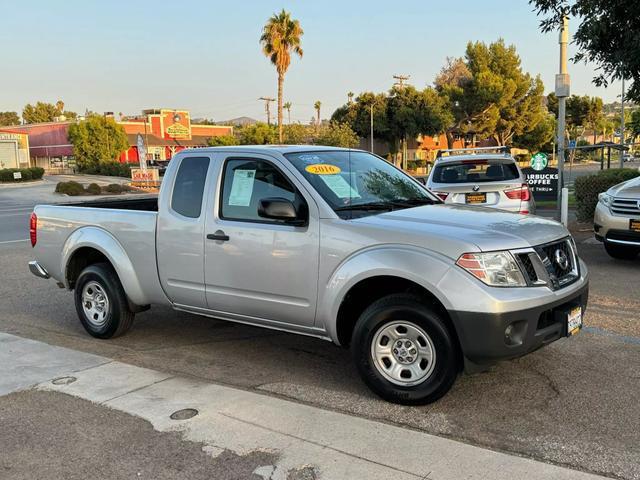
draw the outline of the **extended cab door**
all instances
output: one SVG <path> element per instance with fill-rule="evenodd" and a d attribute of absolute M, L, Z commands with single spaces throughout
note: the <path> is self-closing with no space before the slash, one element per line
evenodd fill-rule
<path fill-rule="evenodd" d="M 212 213 L 207 216 L 205 250 L 205 268 L 206 296 L 209 309 L 232 314 L 241 319 L 245 317 L 253 322 L 294 324 L 300 326 L 313 327 L 317 293 L 319 244 L 319 213 L 315 202 L 294 177 L 284 162 L 267 155 L 224 154 Z M 259 200 L 275 197 L 290 200 L 308 211 L 308 220 L 305 225 L 295 226 L 280 220 L 267 219 L 258 215 Z"/>
<path fill-rule="evenodd" d="M 159 205 L 159 212 L 156 233 L 157 257 L 158 272 L 162 287 L 170 300 L 175 304 L 206 308 L 206 301 L 204 281 L 204 255 L 205 209 L 203 205 L 207 188 L 213 179 L 210 173 L 214 168 L 212 155 L 208 154 L 189 154 L 182 156 L 178 155 L 174 158 L 166 176 L 169 183 L 163 182 Z"/>

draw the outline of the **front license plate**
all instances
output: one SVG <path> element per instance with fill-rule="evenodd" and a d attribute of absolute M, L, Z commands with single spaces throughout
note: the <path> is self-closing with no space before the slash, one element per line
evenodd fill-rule
<path fill-rule="evenodd" d="M 486 203 L 486 193 L 467 193 L 466 196 L 466 203 L 469 204 L 477 204 Z"/>
<path fill-rule="evenodd" d="M 629 224 L 629 229 L 632 231 L 640 233 L 640 219 L 630 219 Z"/>
<path fill-rule="evenodd" d="M 567 336 L 571 336 L 578 333 L 582 327 L 582 310 L 580 306 L 574 308 L 569 312 L 567 320 Z"/>

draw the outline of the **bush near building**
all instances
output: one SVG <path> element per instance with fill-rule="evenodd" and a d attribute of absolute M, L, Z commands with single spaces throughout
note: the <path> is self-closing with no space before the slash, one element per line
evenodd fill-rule
<path fill-rule="evenodd" d="M 39 167 L 29 167 L 31 168 L 14 169 L 16 168 L 8 169 L 0 169 L 0 182 L 20 182 L 32 180 L 36 180 L 41 179 L 44 174 L 44 169 Z M 14 179 L 14 173 L 18 172 L 22 175 L 20 179 Z"/>
<path fill-rule="evenodd" d="M 71 196 L 77 196 L 85 194 L 85 190 L 82 184 L 74 181 L 70 181 L 66 182 L 59 182 L 56 186 L 55 192 L 58 193 L 65 194 Z"/>
<path fill-rule="evenodd" d="M 610 169 L 601 171 L 595 174 L 576 178 L 575 183 L 576 214 L 579 221 L 592 221 L 594 214 L 596 205 L 598 201 L 598 194 L 604 192 L 614 185 L 636 177 L 640 175 L 640 171 L 627 168 Z"/>

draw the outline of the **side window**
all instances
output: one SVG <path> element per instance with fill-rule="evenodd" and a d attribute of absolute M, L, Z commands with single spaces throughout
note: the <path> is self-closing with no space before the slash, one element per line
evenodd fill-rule
<path fill-rule="evenodd" d="M 281 223 L 275 220 L 266 219 L 258 215 L 258 208 L 260 200 L 270 197 L 280 197 L 291 201 L 295 203 L 303 201 L 295 188 L 282 172 L 269 162 L 255 159 L 230 159 L 224 164 L 223 183 L 220 213 L 221 218 L 239 220 Z"/>
<path fill-rule="evenodd" d="M 192 218 L 197 218 L 201 215 L 202 202 L 204 191 L 204 187 L 210 160 L 208 157 L 187 157 L 182 159 L 175 180 L 171 201 L 171 209 L 184 216 Z"/>

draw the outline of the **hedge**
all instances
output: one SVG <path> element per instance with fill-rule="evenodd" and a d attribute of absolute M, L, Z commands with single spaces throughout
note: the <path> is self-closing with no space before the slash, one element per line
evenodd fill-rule
<path fill-rule="evenodd" d="M 576 178 L 575 183 L 575 196 L 577 209 L 576 213 L 578 221 L 592 221 L 594 214 L 596 205 L 598 201 L 598 194 L 604 192 L 613 186 L 636 177 L 640 176 L 640 171 L 628 168 L 603 170 L 595 174 Z"/>
<path fill-rule="evenodd" d="M 131 176 L 131 168 L 137 166 L 124 163 L 114 162 L 107 163 L 98 164 L 94 166 L 81 168 L 80 171 L 83 173 L 110 176 L 116 176 L 130 178 Z"/>
<path fill-rule="evenodd" d="M 92 195 L 100 195 L 102 191 L 100 186 L 98 184 L 94 183 L 90 183 L 87 187 L 86 189 L 86 193 Z"/>
<path fill-rule="evenodd" d="M 40 167 L 32 167 L 28 168 L 24 168 L 18 169 L 13 168 L 9 169 L 0 169 L 0 182 L 18 182 L 41 179 L 44 174 L 44 169 Z M 14 179 L 14 173 L 19 172 L 21 173 L 21 179 Z"/>
<path fill-rule="evenodd" d="M 59 182 L 56 186 L 55 192 L 72 196 L 85 195 L 85 190 L 82 184 L 74 181 L 69 181 L 67 182 Z"/>

